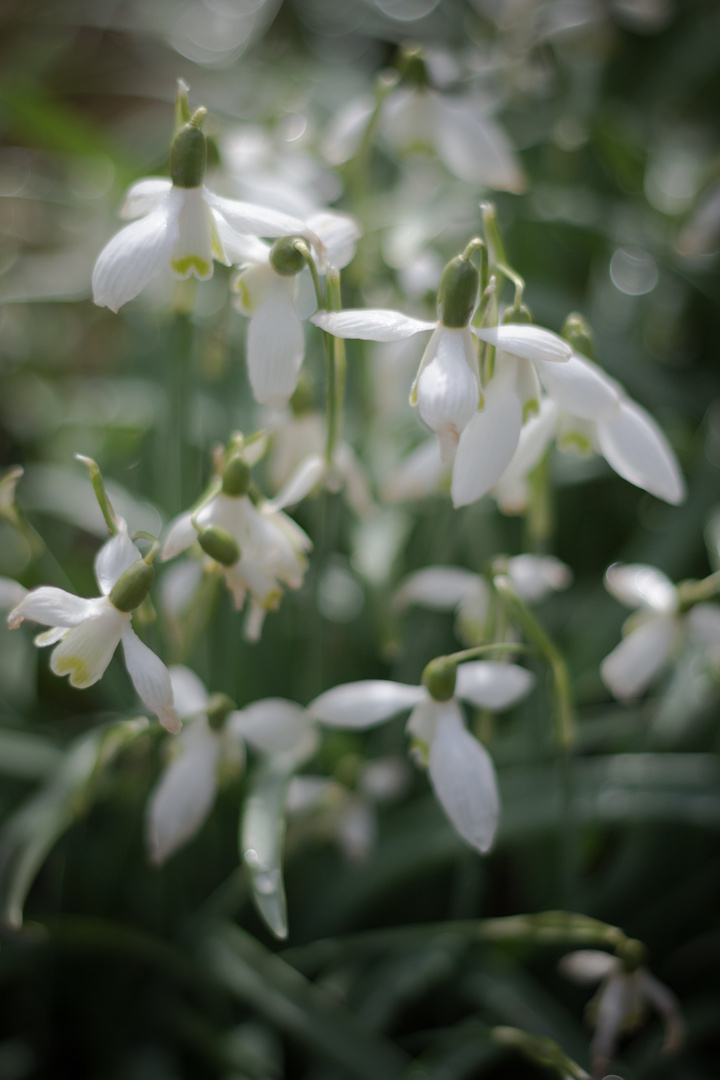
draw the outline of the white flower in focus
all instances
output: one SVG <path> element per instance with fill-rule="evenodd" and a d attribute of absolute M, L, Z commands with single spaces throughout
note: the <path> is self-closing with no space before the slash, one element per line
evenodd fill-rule
<path fill-rule="evenodd" d="M 316 236 L 298 218 L 270 208 L 223 198 L 214 194 L 204 186 L 206 155 L 205 138 L 200 129 L 205 110 L 199 110 L 193 119 L 180 130 L 173 143 L 170 158 L 171 178 L 151 177 L 136 182 L 127 194 L 120 216 L 139 219 L 121 230 L 103 249 L 96 262 L 92 279 L 94 303 L 115 311 L 140 293 L 155 274 L 164 269 L 170 269 L 176 278 L 185 279 L 193 275 L 200 279 L 212 278 L 214 258 L 228 266 L 247 258 L 256 249 L 256 236 L 279 237 L 291 234 L 300 235 L 322 247 Z"/>
<path fill-rule="evenodd" d="M 598 950 L 579 950 L 563 957 L 559 966 L 562 973 L 575 982 L 583 984 L 602 983 L 588 1006 L 588 1016 L 595 1029 L 591 1045 L 593 1080 L 601 1080 L 605 1075 L 615 1054 L 619 1038 L 624 1032 L 633 1030 L 642 1023 L 649 1006 L 654 1008 L 663 1019 L 665 1026 L 664 1053 L 675 1053 L 684 1041 L 684 1025 L 679 1004 L 673 993 L 642 965 L 628 971 L 620 957 Z"/>
<path fill-rule="evenodd" d="M 308 705 L 308 713 L 329 726 L 358 730 L 375 726 L 408 709 L 413 709 L 407 727 L 420 756 L 427 761 L 429 777 L 436 795 L 452 824 L 465 841 L 480 852 L 487 852 L 492 846 L 498 821 L 499 803 L 494 769 L 487 751 L 467 730 L 457 697 L 481 708 L 503 711 L 528 694 L 534 678 L 529 671 L 514 664 L 488 661 L 478 661 L 458 665 L 455 695 L 444 701 L 435 700 L 424 686 L 411 686 L 383 680 L 369 680 L 338 686 L 322 694 Z"/>
<path fill-rule="evenodd" d="M 34 640 L 38 646 L 56 645 L 50 660 L 51 670 L 57 675 L 69 675 L 71 685 L 77 688 L 88 688 L 102 677 L 118 645 L 122 641 L 127 670 L 140 698 L 170 732 L 177 733 L 182 725 L 174 707 L 172 690 L 167 669 L 160 659 L 138 638 L 131 626 L 132 611 L 147 594 L 152 578 L 152 568 L 145 563 L 122 522 L 120 530 L 101 547 L 95 558 L 95 574 L 102 596 L 92 599 L 83 599 L 56 587 L 44 586 L 30 590 L 8 616 L 9 627 L 14 630 L 26 619 L 51 627 Z M 140 576 L 133 581 L 133 571 L 136 566 Z"/>
<path fill-rule="evenodd" d="M 170 758 L 149 798 L 146 820 L 147 839 L 153 863 L 160 864 L 198 832 L 214 804 L 222 774 L 237 772 L 243 765 L 245 743 L 261 754 L 294 753 L 299 764 L 313 753 L 317 744 L 317 735 L 304 710 L 294 703 L 283 699 L 265 699 L 238 711 L 224 695 L 209 695 L 201 680 L 188 668 L 176 666 L 169 669 L 177 708 L 186 723 L 181 734 L 172 744 Z"/>
<path fill-rule="evenodd" d="M 720 604 L 697 603 L 684 616 L 680 611 L 680 592 L 658 568 L 642 564 L 616 564 L 610 565 L 605 576 L 605 583 L 609 592 L 623 604 L 638 609 L 625 624 L 623 641 L 602 661 L 600 670 L 603 681 L 617 699 L 631 699 L 642 694 L 678 650 L 686 630 L 695 644 L 716 658 L 720 649 Z"/>
<path fill-rule="evenodd" d="M 249 318 L 247 341 L 247 358 L 249 377 L 255 399 L 260 403 L 282 408 L 294 392 L 304 356 L 305 346 L 302 318 L 311 313 L 315 307 L 314 297 L 309 303 L 298 295 L 300 285 L 305 284 L 305 292 L 309 292 L 310 280 L 304 259 L 292 247 L 294 241 L 290 238 L 286 247 L 279 252 L 260 242 L 244 257 L 236 261 L 245 267 L 233 282 L 237 309 Z M 314 235 L 320 236 L 325 246 L 327 265 L 340 269 L 352 260 L 361 230 L 353 218 L 325 211 L 307 218 L 306 227 Z"/>

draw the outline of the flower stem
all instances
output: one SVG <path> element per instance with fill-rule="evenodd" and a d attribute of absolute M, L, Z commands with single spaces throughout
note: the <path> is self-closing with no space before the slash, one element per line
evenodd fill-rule
<path fill-rule="evenodd" d="M 372 112 L 369 117 L 356 155 L 349 163 L 347 185 L 351 203 L 356 210 L 367 189 L 367 176 L 371 149 L 384 102 L 387 96 L 400 82 L 400 75 L 394 71 L 385 71 L 380 74 L 377 80 L 375 90 L 376 101 Z"/>
<path fill-rule="evenodd" d="M 189 470 L 188 436 L 189 432 L 191 396 L 191 367 L 193 351 L 194 328 L 189 310 L 176 310 L 170 332 L 170 345 L 167 358 L 167 393 L 169 405 L 163 451 L 165 468 L 160 480 L 162 487 L 160 502 L 172 513 L 179 513 L 193 494 L 187 490 Z"/>

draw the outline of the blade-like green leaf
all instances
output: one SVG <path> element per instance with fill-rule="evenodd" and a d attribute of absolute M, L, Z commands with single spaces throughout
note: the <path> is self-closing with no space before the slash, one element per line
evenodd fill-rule
<path fill-rule="evenodd" d="M 288 785 L 295 766 L 295 761 L 286 760 L 284 755 L 277 759 L 270 758 L 261 764 L 256 773 L 242 816 L 239 839 L 241 856 L 249 870 L 254 902 L 262 918 L 274 935 L 281 939 L 287 937 L 288 930 L 286 901 L 282 871 L 282 860 L 285 831 L 285 804 Z"/>

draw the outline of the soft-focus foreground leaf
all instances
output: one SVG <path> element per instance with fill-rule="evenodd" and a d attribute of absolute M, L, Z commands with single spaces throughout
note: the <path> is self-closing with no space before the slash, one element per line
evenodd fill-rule
<path fill-rule="evenodd" d="M 53 772 L 60 764 L 63 758 L 63 751 L 49 740 L 39 735 L 0 728 L 0 773 L 28 780 L 44 778 Z"/>
<path fill-rule="evenodd" d="M 287 788 L 296 763 L 286 754 L 277 758 L 270 758 L 260 766 L 255 775 L 253 784 L 245 805 L 240 832 L 240 853 L 250 873 L 253 899 L 260 915 L 276 937 L 285 938 L 288 932 L 287 910 L 282 870 L 282 860 L 285 830 L 285 804 Z"/>
<path fill-rule="evenodd" d="M 493 1040 L 503 1046 L 511 1047 L 532 1061 L 554 1071 L 563 1080 L 589 1080 L 589 1074 L 580 1066 L 566 1055 L 558 1044 L 550 1037 L 533 1035 L 517 1028 L 503 1026 L 492 1029 L 490 1035 Z"/>
<path fill-rule="evenodd" d="M 408 1061 L 404 1052 L 363 1025 L 353 1016 L 281 959 L 237 927 L 218 923 L 209 933 L 202 947 L 205 958 L 215 976 L 233 994 L 287 1034 L 329 1061 L 344 1068 L 348 1075 L 363 1080 L 388 1080 L 401 1077 Z"/>
<path fill-rule="evenodd" d="M 147 730 L 150 722 L 143 717 L 98 728 L 82 736 L 71 745 L 49 783 L 21 806 L 6 823 L 0 838 L 0 891 L 2 918 L 14 928 L 22 926 L 24 902 L 38 871 L 55 842 L 72 823 L 88 809 L 96 793 L 98 779 L 104 768 L 132 741 Z"/>

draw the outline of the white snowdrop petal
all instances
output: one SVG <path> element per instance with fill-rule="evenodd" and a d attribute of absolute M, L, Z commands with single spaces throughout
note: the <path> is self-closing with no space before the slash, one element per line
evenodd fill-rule
<path fill-rule="evenodd" d="M 419 445 L 390 476 L 383 486 L 382 493 L 383 500 L 392 503 L 424 498 L 436 494 L 449 474 L 449 466 L 441 460 L 438 440 L 434 438 Z"/>
<path fill-rule="evenodd" d="M 437 728 L 430 747 L 429 760 L 429 776 L 438 799 L 454 827 L 466 842 L 483 854 L 490 849 L 494 840 L 499 814 L 499 801 L 494 768 L 485 748 L 465 729 L 458 704 L 452 701 L 444 705 L 437 704 Z"/>
<path fill-rule="evenodd" d="M 649 414 L 634 402 L 621 401 L 619 415 L 597 422 L 597 436 L 600 450 L 613 470 L 629 482 L 674 505 L 680 504 L 685 498 L 685 484 L 675 456 L 659 426 Z"/>
<path fill-rule="evenodd" d="M 180 716 L 187 717 L 206 712 L 209 698 L 207 690 L 200 678 L 188 667 L 181 665 L 171 665 L 168 670 L 176 710 Z"/>
<path fill-rule="evenodd" d="M 605 583 L 607 589 L 616 599 L 630 607 L 646 607 L 661 613 L 669 613 L 677 610 L 678 596 L 676 588 L 666 575 L 656 567 L 643 564 L 630 564 L 614 563 L 606 570 Z"/>
<path fill-rule="evenodd" d="M 254 264 L 267 264 L 270 246 L 258 238 L 253 236 L 239 233 L 233 229 L 221 215 L 213 211 L 213 226 L 218 240 L 226 258 L 227 264 L 239 266 L 247 263 Z"/>
<path fill-rule="evenodd" d="M 169 178 L 157 177 L 148 177 L 138 181 L 129 188 L 119 212 L 120 216 L 125 219 L 131 219 L 146 215 L 155 210 L 172 188 L 172 182 Z"/>
<path fill-rule="evenodd" d="M 620 962 L 617 957 L 607 951 L 589 950 L 577 950 L 562 957 L 558 966 L 563 975 L 580 984 L 590 984 L 598 982 L 613 971 L 620 970 Z"/>
<path fill-rule="evenodd" d="M 255 204 L 221 197 L 204 189 L 204 198 L 225 220 L 233 229 L 242 234 L 270 237 L 282 237 L 292 235 L 301 235 L 311 240 L 315 237 L 306 227 L 302 220 L 284 212 Z"/>
<path fill-rule="evenodd" d="M 452 329 L 441 326 L 434 331 L 422 360 L 416 389 L 417 405 L 421 418 L 439 437 L 442 461 L 450 461 L 456 448 L 460 434 L 477 410 L 479 402 L 479 391 L 476 370 L 476 359 L 468 328 Z"/>
<path fill-rule="evenodd" d="M 181 553 L 197 541 L 198 533 L 192 521 L 192 514 L 188 512 L 177 517 L 171 524 L 162 548 L 161 557 L 163 561 L 170 559 Z"/>
<path fill-rule="evenodd" d="M 531 672 L 515 664 L 498 661 L 473 661 L 458 665 L 457 672 L 456 695 L 479 707 L 495 710 L 502 710 L 510 707 L 530 692 L 535 680 Z"/>
<path fill-rule="evenodd" d="M 512 391 L 494 393 L 492 381 L 486 391 L 484 410 L 476 412 L 461 434 L 452 473 L 451 494 L 455 508 L 472 503 L 487 493 L 499 479 L 510 462 L 517 447 L 522 425 L 522 408 L 519 398 Z"/>
<path fill-rule="evenodd" d="M 396 714 L 412 707 L 426 697 L 426 693 L 422 687 L 406 685 L 384 680 L 365 680 L 336 687 L 322 694 L 308 705 L 308 712 L 318 720 L 336 727 L 362 729 L 383 722 Z"/>
<path fill-rule="evenodd" d="M 720 604 L 712 603 L 700 603 L 691 609 L 686 618 L 687 627 L 693 639 L 699 644 L 707 646 L 717 646 L 720 642 Z"/>
<path fill-rule="evenodd" d="M 172 733 L 180 732 L 182 724 L 174 707 L 172 687 L 168 671 L 164 663 L 140 640 L 132 629 L 128 620 L 122 629 L 122 641 L 127 669 L 136 690 L 142 701 L 158 718 L 163 726 Z"/>
<path fill-rule="evenodd" d="M 264 302 L 272 285 L 277 280 L 277 275 L 269 263 L 268 261 L 255 263 L 244 270 L 233 280 L 233 291 L 235 295 L 235 305 L 241 314 L 250 317 L 257 311 Z"/>
<path fill-rule="evenodd" d="M 125 570 L 141 559 L 141 554 L 124 529 L 107 541 L 96 554 L 94 567 L 96 579 L 103 595 L 107 595 L 111 590 Z"/>
<path fill-rule="evenodd" d="M 566 589 L 572 581 L 572 570 L 560 560 L 552 556 L 537 556 L 529 554 L 524 554 L 510 559 L 508 563 L 508 574 L 518 595 L 527 602 L 533 603 L 541 600 L 554 590 Z"/>
<path fill-rule="evenodd" d="M 620 643 L 601 663 L 600 671 L 603 681 L 614 696 L 620 700 L 629 699 L 641 695 L 666 663 L 676 640 L 677 629 L 673 619 L 658 616 L 650 619 L 634 629 Z"/>
<path fill-rule="evenodd" d="M 516 452 L 494 487 L 493 492 L 500 508 L 504 513 L 515 514 L 524 512 L 528 498 L 527 475 L 540 461 L 546 452 L 555 433 L 558 420 L 558 406 L 548 398 L 543 398 L 540 404 L 540 411 L 525 423 L 521 431 Z"/>
<path fill-rule="evenodd" d="M 101 612 L 73 627 L 53 651 L 50 661 L 51 670 L 58 675 L 69 675 L 71 685 L 77 688 L 88 688 L 102 677 L 118 645 L 124 627 L 129 625 L 130 616 L 117 611 L 108 601 L 104 601 L 104 607 Z"/>
<path fill-rule="evenodd" d="M 231 735 L 245 739 L 255 749 L 268 754 L 273 754 L 294 750 L 307 741 L 313 727 L 305 709 L 296 703 L 282 698 L 270 698 L 257 701 L 246 707 L 230 714 L 226 722 L 226 729 Z"/>
<path fill-rule="evenodd" d="M 179 219 L 181 203 L 173 197 L 177 192 L 171 191 L 160 207 L 147 216 L 126 227 L 114 236 L 98 256 L 92 275 L 93 300 L 98 306 L 106 306 L 116 312 L 124 304 L 137 296 L 159 270 L 169 266 L 172 253 L 180 234 Z"/>
<path fill-rule="evenodd" d="M 8 615 L 8 624 L 11 629 L 16 629 L 25 619 L 52 627 L 74 627 L 86 619 L 95 617 L 103 609 L 98 607 L 98 599 L 85 599 L 52 586 L 41 586 L 26 593 L 21 601 Z"/>
<path fill-rule="evenodd" d="M 353 450 L 347 443 L 340 443 L 336 448 L 333 461 L 334 469 L 344 486 L 344 490 L 347 503 L 359 517 L 369 517 L 376 509 L 369 483 L 365 472 Z"/>
<path fill-rule="evenodd" d="M 478 574 L 462 568 L 447 566 L 430 566 L 408 575 L 394 596 L 394 604 L 399 609 L 415 604 L 439 611 L 451 611 L 466 598 L 480 591 L 486 596 L 489 591 L 487 584 Z"/>
<path fill-rule="evenodd" d="M 570 345 L 556 334 L 534 325 L 520 324 L 506 324 L 490 328 L 470 327 L 477 337 L 514 356 L 531 361 L 558 362 L 567 362 L 573 354 Z"/>
<path fill-rule="evenodd" d="M 305 347 L 303 329 L 294 306 L 290 287 L 294 283 L 278 278 L 276 274 L 263 302 L 250 319 L 247 340 L 247 357 L 249 376 L 254 396 L 258 402 L 278 408 L 283 408 L 295 389 Z"/>
<path fill-rule="evenodd" d="M 335 312 L 322 311 L 315 314 L 310 321 L 324 330 L 336 337 L 384 342 L 404 339 L 423 331 L 436 329 L 436 323 L 422 321 L 392 310 L 370 309 L 337 311 Z"/>
<path fill-rule="evenodd" d="M 10 611 L 18 606 L 28 593 L 27 589 L 19 583 L 10 578 L 0 577 L 0 611 Z"/>
<path fill-rule="evenodd" d="M 181 749 L 165 769 L 150 797 L 147 809 L 146 828 L 152 861 L 160 865 L 175 851 L 197 833 L 209 813 L 215 798 L 217 783 L 216 775 L 221 742 L 202 717 L 187 726 L 180 737 Z"/>
<path fill-rule="evenodd" d="M 327 471 L 326 463 L 320 454 L 313 454 L 303 460 L 291 475 L 281 490 L 268 504 L 275 510 L 281 510 L 294 505 L 302 500 L 314 490 L 324 477 Z"/>
<path fill-rule="evenodd" d="M 569 413 L 582 419 L 595 420 L 617 413 L 620 399 L 617 392 L 601 370 L 582 358 L 574 355 L 564 363 L 549 363 L 542 360 L 536 360 L 538 374 L 545 389 L 561 408 Z"/>
<path fill-rule="evenodd" d="M 436 108 L 436 120 L 435 139 L 438 157 L 454 175 L 477 188 L 483 186 L 517 193 L 525 189 L 526 181 L 518 159 L 504 131 L 490 116 L 487 107 L 475 96 L 454 97 L 434 93 Z"/>
<path fill-rule="evenodd" d="M 340 270 L 348 265 L 354 256 L 357 241 L 362 235 L 362 229 L 357 219 L 348 215 L 340 214 L 329 211 L 320 211 L 313 214 L 306 219 L 306 224 L 313 232 L 317 234 L 326 246 L 328 264 Z"/>

